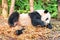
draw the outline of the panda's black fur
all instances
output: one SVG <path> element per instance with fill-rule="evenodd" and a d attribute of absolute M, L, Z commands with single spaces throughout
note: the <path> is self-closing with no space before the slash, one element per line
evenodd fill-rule
<path fill-rule="evenodd" d="M 13 12 L 9 17 L 8 19 L 8 23 L 10 26 L 14 26 L 14 23 L 18 21 L 19 17 L 19 13 L 17 12 Z"/>
<path fill-rule="evenodd" d="M 31 22 L 33 26 L 42 25 L 40 26 L 45 26 L 43 21 L 41 19 L 41 15 L 39 15 L 39 13 L 35 11 L 31 13 L 29 13 L 30 19 L 31 17 Z"/>
<path fill-rule="evenodd" d="M 17 35 L 19 35 L 23 33 L 22 31 L 26 29 L 22 28 L 21 30 L 16 30 L 15 33 Z"/>
<path fill-rule="evenodd" d="M 48 10 L 45 10 L 44 13 L 48 13 Z"/>
<path fill-rule="evenodd" d="M 52 29 L 52 26 L 50 22 L 47 26 L 47 28 Z"/>

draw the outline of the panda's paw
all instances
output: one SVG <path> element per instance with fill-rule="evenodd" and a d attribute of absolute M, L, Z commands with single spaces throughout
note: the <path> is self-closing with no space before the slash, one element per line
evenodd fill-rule
<path fill-rule="evenodd" d="M 20 30 L 16 30 L 15 33 L 17 35 L 19 35 L 23 33 L 23 30 L 26 30 L 24 28 Z"/>
<path fill-rule="evenodd" d="M 52 29 L 51 25 L 50 27 L 47 28 Z"/>
<path fill-rule="evenodd" d="M 9 24 L 10 27 L 14 27 L 14 24 Z"/>
<path fill-rule="evenodd" d="M 17 35 L 19 35 L 23 33 L 22 30 L 16 30 L 15 33 Z"/>
<path fill-rule="evenodd" d="M 50 29 L 52 29 L 52 25 L 50 23 L 46 26 Z"/>

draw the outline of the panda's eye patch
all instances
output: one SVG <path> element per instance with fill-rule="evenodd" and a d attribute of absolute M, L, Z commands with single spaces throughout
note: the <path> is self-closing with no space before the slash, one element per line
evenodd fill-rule
<path fill-rule="evenodd" d="M 48 20 L 48 18 L 45 19 Z"/>

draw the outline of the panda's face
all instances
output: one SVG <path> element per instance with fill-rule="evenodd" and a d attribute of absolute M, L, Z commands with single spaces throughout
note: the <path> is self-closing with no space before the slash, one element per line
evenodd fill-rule
<path fill-rule="evenodd" d="M 36 10 L 41 16 L 41 20 L 43 21 L 45 25 L 48 25 L 50 22 L 51 17 L 49 12 L 46 10 Z"/>
<path fill-rule="evenodd" d="M 41 16 L 41 20 L 44 21 L 45 25 L 49 24 L 50 22 L 51 16 L 50 18 L 50 13 L 48 11 L 48 13 Z"/>

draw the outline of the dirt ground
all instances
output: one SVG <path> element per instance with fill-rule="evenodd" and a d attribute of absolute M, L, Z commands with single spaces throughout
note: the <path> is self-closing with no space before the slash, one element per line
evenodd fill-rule
<path fill-rule="evenodd" d="M 53 19 L 51 21 L 53 28 L 51 29 L 46 28 L 42 27 L 44 28 L 40 27 L 30 27 L 32 26 L 28 27 L 25 27 L 25 29 L 21 35 L 16 35 L 15 32 L 17 30 L 22 28 L 22 27 L 18 25 L 15 27 L 9 27 L 7 20 L 9 19 L 3 19 L 2 15 L 1 17 L 0 15 L 0 40 L 60 40 L 60 21 L 57 21 Z"/>

